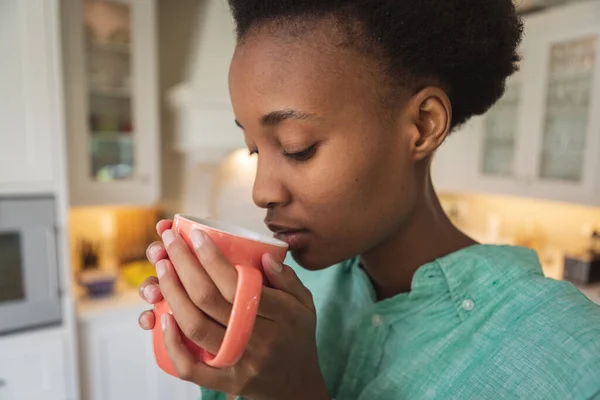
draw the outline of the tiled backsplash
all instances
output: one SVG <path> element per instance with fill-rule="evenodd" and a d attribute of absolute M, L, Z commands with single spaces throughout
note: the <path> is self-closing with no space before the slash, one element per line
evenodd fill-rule
<path fill-rule="evenodd" d="M 126 262 L 138 259 L 144 259 L 147 246 L 152 242 L 159 239 L 155 229 L 156 222 L 160 219 L 161 213 L 157 208 L 129 207 L 81 207 L 70 209 L 70 231 L 73 272 L 80 271 L 82 265 L 80 251 L 82 242 L 86 241 L 97 246 L 99 250 L 99 255 L 98 263 L 101 269 L 110 269 L 117 268 Z"/>
<path fill-rule="evenodd" d="M 590 236 L 594 229 L 600 229 L 600 208 L 586 207 L 577 205 L 514 197 L 479 195 L 461 195 L 445 194 L 441 196 L 445 208 L 459 227 L 476 238 L 483 241 L 494 240 L 531 246 L 537 249 L 550 248 L 568 252 L 579 251 L 588 245 Z M 497 228 L 497 233 L 491 232 L 495 224 Z"/>

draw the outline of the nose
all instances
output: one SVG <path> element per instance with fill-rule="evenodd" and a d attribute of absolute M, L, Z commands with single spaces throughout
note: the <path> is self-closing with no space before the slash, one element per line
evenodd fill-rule
<path fill-rule="evenodd" d="M 253 201 L 258 207 L 268 209 L 287 204 L 290 200 L 290 195 L 283 182 L 277 168 L 263 161 L 259 157 L 253 189 Z"/>

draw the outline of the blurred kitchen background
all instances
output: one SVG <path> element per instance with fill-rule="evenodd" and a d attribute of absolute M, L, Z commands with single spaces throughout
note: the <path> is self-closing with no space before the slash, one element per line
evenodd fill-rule
<path fill-rule="evenodd" d="M 231 110 L 227 86 L 228 65 L 235 45 L 234 28 L 225 0 L 0 0 L 0 400 L 68 400 L 197 399 L 199 389 L 163 374 L 154 364 L 149 334 L 136 327 L 138 314 L 148 307 L 138 298 L 137 285 L 155 270 L 144 258 L 147 245 L 158 238 L 153 227 L 159 219 L 181 212 L 223 219 L 263 232 L 263 212 L 252 205 L 251 192 L 256 160 L 248 155 Z M 527 23 L 520 71 L 511 79 L 503 99 L 483 117 L 475 118 L 450 136 L 433 161 L 433 178 L 448 214 L 459 227 L 483 243 L 512 243 L 537 250 L 548 277 L 573 281 L 592 301 L 600 302 L 600 1 L 522 0 L 517 4 Z"/>

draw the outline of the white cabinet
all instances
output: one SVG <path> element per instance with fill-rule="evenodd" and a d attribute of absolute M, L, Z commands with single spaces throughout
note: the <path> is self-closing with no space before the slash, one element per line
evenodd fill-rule
<path fill-rule="evenodd" d="M 163 372 L 156 364 L 152 351 L 151 334 L 138 327 L 137 320 L 139 313 L 148 308 L 144 303 L 134 307 L 108 309 L 93 316 L 80 317 L 79 328 L 79 337 L 82 377 L 82 400 L 130 400 L 134 399 L 157 400 L 171 399 L 186 400 L 198 400 L 200 389 L 191 383 L 179 380 Z"/>
<path fill-rule="evenodd" d="M 156 7 L 154 0 L 63 0 L 65 70 L 66 82 L 70 195 L 72 205 L 123 204 L 151 205 L 159 200 L 160 184 L 159 131 Z"/>
<path fill-rule="evenodd" d="M 52 155 L 55 142 L 57 123 L 60 119 L 60 104 L 62 96 L 58 72 L 60 55 L 57 48 L 58 14 L 58 0 L 41 1 L 2 0 L 0 4 L 0 53 L 2 57 L 0 64 L 0 194 L 21 194 L 25 192 L 49 192 L 53 187 L 54 172 Z"/>
<path fill-rule="evenodd" d="M 531 64 L 528 68 L 527 78 L 531 83 L 523 93 L 525 106 L 523 113 L 532 117 L 523 131 L 530 133 L 530 150 L 535 156 L 525 164 L 526 177 L 532 181 L 532 196 L 599 205 L 600 171 L 598 161 L 600 157 L 600 2 L 588 2 L 564 9 L 564 13 L 559 10 L 541 18 L 532 19 L 529 23 L 531 38 Z"/>
<path fill-rule="evenodd" d="M 441 190 L 504 194 L 596 205 L 600 203 L 600 2 L 585 2 L 565 6 L 533 15 L 525 19 L 525 37 L 520 50 L 523 59 L 520 70 L 507 83 L 507 90 L 502 99 L 484 116 L 473 118 L 468 127 L 454 135 L 464 135 L 463 146 L 443 146 L 434 164 L 434 176 Z M 463 165 L 460 183 L 448 178 L 457 164 Z"/>
<path fill-rule="evenodd" d="M 66 349 L 64 343 L 64 337 L 61 331 L 27 333 L 11 335 L 0 338 L 0 400 L 64 400 L 68 398 L 66 389 L 65 362 Z"/>

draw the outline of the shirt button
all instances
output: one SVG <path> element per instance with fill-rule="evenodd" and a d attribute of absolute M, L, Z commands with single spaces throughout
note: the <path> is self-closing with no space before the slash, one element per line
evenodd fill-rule
<path fill-rule="evenodd" d="M 466 299 L 462 301 L 462 306 L 464 310 L 469 311 L 473 310 L 475 305 L 472 299 Z"/>
<path fill-rule="evenodd" d="M 378 327 L 382 325 L 383 324 L 383 320 L 381 316 L 377 314 L 374 314 L 372 318 L 372 324 L 374 327 Z"/>

